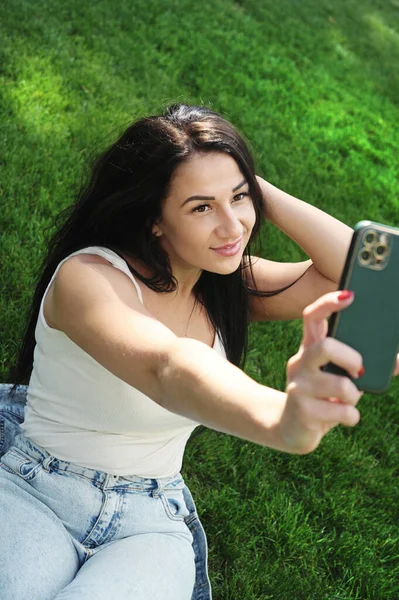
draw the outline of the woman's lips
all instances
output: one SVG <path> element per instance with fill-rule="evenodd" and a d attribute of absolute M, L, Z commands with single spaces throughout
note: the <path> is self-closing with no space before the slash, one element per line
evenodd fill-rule
<path fill-rule="evenodd" d="M 222 256 L 232 256 L 238 253 L 241 247 L 242 238 L 237 243 L 232 246 L 218 249 L 212 248 L 215 252 Z"/>

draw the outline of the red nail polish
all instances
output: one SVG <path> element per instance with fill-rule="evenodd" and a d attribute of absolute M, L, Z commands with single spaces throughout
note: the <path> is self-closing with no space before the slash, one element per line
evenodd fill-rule
<path fill-rule="evenodd" d="M 360 370 L 359 369 L 358 377 L 360 377 L 364 374 L 365 370 L 363 366 L 362 366 Z"/>
<path fill-rule="evenodd" d="M 354 296 L 354 292 L 346 290 L 345 290 L 338 295 L 338 300 L 346 300 L 353 297 Z"/>

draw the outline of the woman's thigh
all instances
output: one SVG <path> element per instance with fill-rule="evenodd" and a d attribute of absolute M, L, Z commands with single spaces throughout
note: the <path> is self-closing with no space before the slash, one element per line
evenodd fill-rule
<path fill-rule="evenodd" d="M 132 505 L 130 519 L 126 519 L 126 509 L 123 513 L 122 520 L 119 527 L 119 539 L 94 550 L 94 554 L 90 558 L 90 569 L 83 564 L 87 557 L 88 550 L 75 540 L 73 528 L 66 530 L 63 523 L 55 517 L 55 512 L 60 518 L 61 509 L 58 505 L 52 506 L 47 494 L 43 494 L 43 488 L 37 491 L 36 497 L 31 498 L 32 505 L 46 498 L 46 503 L 39 507 L 48 520 L 50 514 L 54 520 L 51 527 L 44 526 L 40 518 L 36 520 L 34 512 L 29 511 L 30 519 L 34 523 L 25 531 L 19 532 L 18 527 L 18 518 L 10 520 L 6 539 L 0 540 L 0 572 L 5 562 L 2 563 L 2 549 L 6 550 L 2 543 L 7 544 L 7 539 L 11 539 L 13 529 L 18 529 L 18 535 L 23 533 L 20 546 L 34 548 L 34 543 L 29 541 L 28 533 L 32 529 L 36 531 L 34 525 L 38 523 L 38 532 L 43 526 L 46 531 L 56 530 L 61 527 L 62 534 L 53 533 L 59 543 L 66 541 L 65 551 L 74 557 L 72 571 L 65 570 L 66 588 L 65 593 L 72 594 L 67 596 L 61 595 L 60 598 L 75 598 L 79 586 L 90 587 L 90 573 L 96 573 L 96 577 L 106 573 L 112 583 L 111 589 L 114 590 L 115 578 L 113 574 L 118 566 L 123 572 L 120 576 L 121 585 L 126 585 L 128 589 L 135 589 L 135 599 L 146 598 L 150 589 L 152 596 L 161 598 L 170 596 L 161 583 L 168 581 L 167 585 L 173 592 L 172 597 L 190 599 L 195 578 L 197 574 L 197 584 L 203 589 L 204 577 L 208 583 L 209 591 L 210 586 L 206 571 L 206 548 L 198 548 L 198 528 L 199 524 L 198 515 L 193 522 L 193 515 L 188 515 L 188 509 L 184 520 L 187 520 L 187 526 L 183 527 L 183 523 L 175 523 L 180 517 L 183 522 L 183 512 L 179 514 L 185 507 L 179 508 L 180 500 L 178 496 L 175 497 L 173 491 L 164 491 L 163 503 L 166 511 L 168 525 L 174 525 L 170 533 L 167 526 L 163 533 L 140 531 L 137 537 L 133 536 L 131 531 L 126 531 L 126 525 L 134 521 L 134 514 L 137 518 L 137 501 Z M 14 400 L 10 400 L 7 393 L 10 385 L 0 384 L 0 457 L 7 452 L 14 443 L 15 437 L 22 432 L 19 426 L 23 421 L 27 387 L 20 385 Z M 123 550 L 121 558 L 113 562 L 118 563 L 111 567 L 111 572 L 106 570 L 102 564 L 106 558 L 100 560 L 100 556 L 107 557 L 106 564 L 113 564 L 108 561 L 108 547 L 112 552 L 111 557 L 122 549 L 126 543 L 129 547 L 129 552 L 125 555 Z M 6 472 L 2 479 L 2 471 L 0 468 L 0 524 L 4 518 L 4 511 L 11 510 L 12 503 L 4 497 L 4 503 L 10 502 L 8 508 L 1 503 L 1 498 L 4 485 L 3 481 L 4 477 L 12 477 Z M 40 554 L 45 557 L 55 551 L 50 538 L 46 537 L 40 538 L 44 548 L 32 555 Z M 15 594 L 19 594 L 19 589 L 23 590 L 20 595 L 12 595 L 1 600 L 14 600 L 20 597 L 25 599 L 25 590 L 29 588 L 29 577 L 25 578 L 17 583 L 23 586 L 15 590 Z M 70 573 L 79 570 L 78 557 L 74 555 L 68 535 L 70 535 L 80 557 L 81 570 L 85 567 L 81 575 L 79 571 L 75 581 L 68 585 L 72 580 Z M 28 552 L 27 561 L 27 570 L 35 567 L 35 561 Z M 48 578 L 56 582 L 57 560 L 55 560 L 53 576 L 47 571 Z M 104 585 L 104 597 L 112 597 L 107 581 Z M 195 568 L 193 542 L 196 549 L 197 573 L 195 574 Z M 40 600 L 47 600 L 39 586 L 39 594 Z M 67 565 L 68 560 L 60 553 L 56 555 L 62 557 L 61 562 Z M 16 561 L 17 569 L 21 573 L 21 561 Z M 13 496 L 13 500 L 17 505 L 18 501 L 18 494 Z M 10 555 L 11 565 L 8 573 L 12 574 L 12 560 Z M 32 463 L 31 470 L 36 471 L 37 467 Z M 24 509 L 18 508 L 18 514 L 24 513 Z M 190 510 L 196 514 L 195 508 L 193 505 Z M 182 534 L 181 528 L 183 528 L 183 534 L 179 540 L 179 533 Z M 172 493 L 172 498 L 168 501 L 168 495 Z M 210 597 L 210 591 L 209 596 L 201 595 L 204 599 Z M 76 496 L 73 504 L 76 510 Z M 0 589 L 2 589 L 2 581 L 0 576 Z M 63 589 L 65 582 L 57 590 Z M 78 499 L 82 492 L 77 491 Z M 29 491 L 34 495 L 34 488 Z M 116 598 L 119 593 L 119 588 L 117 588 Z M 66 496 L 63 492 L 60 499 Z M 125 500 L 124 509 L 128 506 Z M 37 480 L 33 480 L 33 488 Z M 156 523 L 150 529 L 154 530 Z M 191 593 L 185 593 L 188 588 Z M 161 578 L 156 579 L 159 573 Z M 160 531 L 165 528 L 163 524 Z M 191 527 L 191 535 L 188 528 Z M 198 598 L 195 593 L 193 597 Z M 96 564 L 101 566 L 96 568 Z M 36 597 L 32 595 L 32 600 Z M 41 490 L 42 494 L 37 493 Z M 54 598 L 55 594 L 50 597 Z M 18 545 L 14 547 L 18 549 Z M 25 579 L 27 583 L 25 587 Z"/>
<path fill-rule="evenodd" d="M 69 534 L 53 512 L 24 488 L 25 482 L 19 485 L 18 477 L 0 469 L 0 587 L 2 600 L 53 600 L 57 593 L 72 581 L 79 567 L 79 559 Z"/>
<path fill-rule="evenodd" d="M 186 537 L 151 533 L 126 538 L 111 543 L 102 548 L 85 562 L 72 582 L 56 596 L 55 600 L 81 600 L 85 598 L 96 598 L 96 600 L 159 600 L 169 599 L 178 600 L 191 600 L 195 581 L 195 569 L 193 549 Z"/>

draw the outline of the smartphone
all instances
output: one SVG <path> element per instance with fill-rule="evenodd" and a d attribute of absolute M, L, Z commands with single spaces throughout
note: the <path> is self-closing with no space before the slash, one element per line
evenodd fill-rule
<path fill-rule="evenodd" d="M 352 290 L 356 296 L 349 307 L 331 315 L 327 335 L 341 341 L 362 354 L 365 371 L 361 378 L 355 379 L 344 369 L 330 362 L 321 368 L 324 372 L 348 376 L 360 390 L 376 394 L 385 392 L 390 384 L 399 350 L 399 229 L 364 219 L 356 224 L 339 286 L 339 290 Z"/>

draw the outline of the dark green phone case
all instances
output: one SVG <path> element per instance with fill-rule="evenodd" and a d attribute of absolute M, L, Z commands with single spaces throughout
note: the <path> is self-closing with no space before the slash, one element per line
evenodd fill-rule
<path fill-rule="evenodd" d="M 383 393 L 389 387 L 396 362 L 396 356 L 399 350 L 399 229 L 371 221 L 364 220 L 356 224 L 353 236 L 339 286 L 340 290 L 352 290 L 355 294 L 355 299 L 349 307 L 331 316 L 327 335 L 341 341 L 355 349 L 362 355 L 365 372 L 363 376 L 353 380 L 347 371 L 331 363 L 321 367 L 323 371 L 350 377 L 359 390 L 374 393 Z M 369 242 L 375 234 L 374 243 Z"/>

